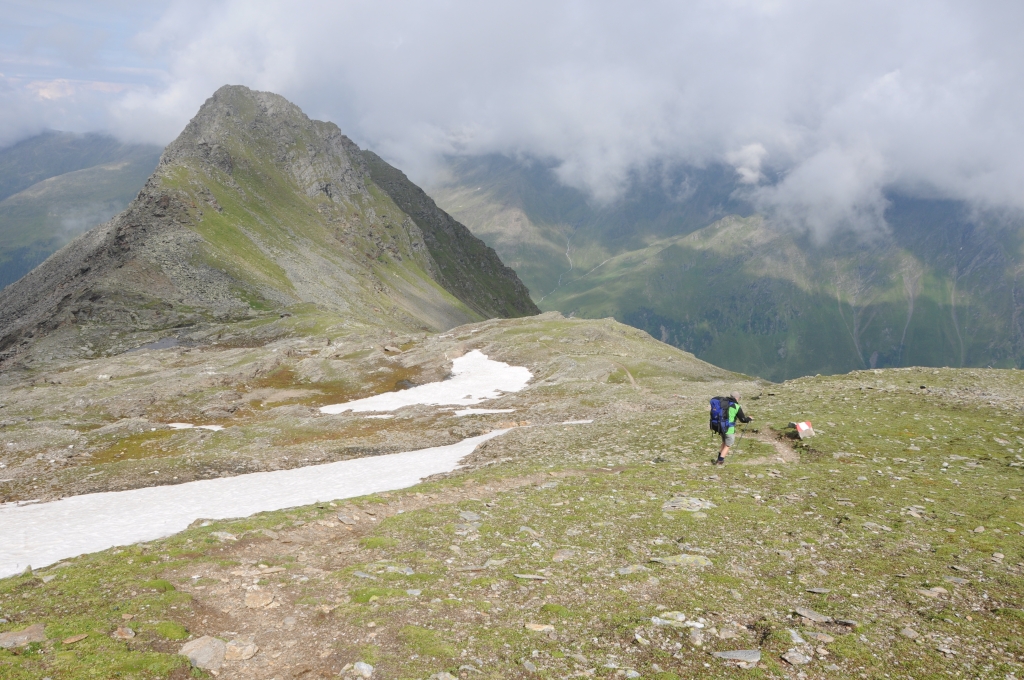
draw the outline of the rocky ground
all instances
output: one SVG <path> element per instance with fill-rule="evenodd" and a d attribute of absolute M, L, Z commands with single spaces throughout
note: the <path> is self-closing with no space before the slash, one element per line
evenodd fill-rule
<path fill-rule="evenodd" d="M 517 427 L 481 446 L 460 470 L 410 489 L 228 521 L 202 522 L 175 537 L 86 556 L 0 583 L 0 678 L 185 677 L 212 674 L 230 678 L 793 677 L 1020 677 L 1022 673 L 1024 494 L 1024 377 L 1018 371 L 902 369 L 800 379 L 779 385 L 749 381 L 718 371 L 617 324 L 548 318 L 480 323 L 443 337 L 388 340 L 339 347 L 322 340 L 283 340 L 265 350 L 205 348 L 156 352 L 70 367 L 53 377 L 88 374 L 75 383 L 38 380 L 7 391 L 6 404 L 18 414 L 4 472 L 34 465 L 36 482 L 7 483 L 7 499 L 85 491 L 85 476 L 114 488 L 217 472 L 207 461 L 230 459 L 220 473 L 233 474 L 242 460 L 266 466 L 347 455 L 356 436 L 369 453 L 446 441 L 500 425 Z M 393 377 L 443 375 L 446 355 L 475 348 L 535 372 L 531 388 L 485 405 L 517 411 L 462 419 L 424 408 L 384 421 L 320 417 L 310 410 L 346 379 L 351 386 L 377 371 L 386 378 L 352 396 L 383 390 Z M 25 443 L 44 416 L 24 406 L 70 400 L 77 385 L 86 403 L 62 420 L 187 419 L 199 424 L 204 402 L 240 406 L 209 421 L 231 426 L 219 433 L 171 432 L 161 453 L 101 463 L 105 451 L 118 451 L 113 435 L 74 430 L 93 459 L 48 463 Z M 715 449 L 707 430 L 707 398 L 736 388 L 744 392 L 744 408 L 756 418 L 724 468 L 711 467 Z M 245 397 L 249 390 L 293 390 L 281 404 Z M 216 375 L 193 393 L 174 385 L 209 368 Z M 817 435 L 801 443 L 787 424 L 807 418 Z M 249 371 L 270 353 L 285 356 L 260 376 Z M 165 387 L 169 396 L 147 403 L 142 394 Z M 369 422 L 382 429 L 370 434 L 347 429 Z"/>

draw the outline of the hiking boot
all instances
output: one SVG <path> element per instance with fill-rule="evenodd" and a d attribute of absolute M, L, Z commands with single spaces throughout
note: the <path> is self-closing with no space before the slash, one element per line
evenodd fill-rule
<path fill-rule="evenodd" d="M 724 465 L 725 461 L 726 460 L 722 457 L 718 457 L 716 461 L 715 460 L 714 465 L 719 466 L 720 466 Z"/>

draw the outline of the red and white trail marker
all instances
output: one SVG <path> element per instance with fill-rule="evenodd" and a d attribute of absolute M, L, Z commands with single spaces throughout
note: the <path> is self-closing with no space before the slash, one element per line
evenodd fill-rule
<path fill-rule="evenodd" d="M 798 436 L 801 440 L 815 435 L 812 425 L 809 421 L 804 421 L 802 422 L 795 423 L 795 428 L 797 432 Z"/>

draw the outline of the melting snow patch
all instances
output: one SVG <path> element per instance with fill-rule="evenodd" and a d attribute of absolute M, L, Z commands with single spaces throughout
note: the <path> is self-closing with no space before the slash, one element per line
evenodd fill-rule
<path fill-rule="evenodd" d="M 166 426 L 174 430 L 196 429 L 203 429 L 213 431 L 219 431 L 225 429 L 220 425 L 204 425 L 198 426 L 188 423 L 170 423 Z"/>
<path fill-rule="evenodd" d="M 184 530 L 197 518 L 220 519 L 248 516 L 255 513 L 305 505 L 324 500 L 348 498 L 412 486 L 425 477 L 452 470 L 481 443 L 508 431 L 497 430 L 451 445 L 312 466 L 123 491 L 72 496 L 50 503 L 0 505 L 0 578 L 21 573 L 28 564 L 38 568 L 77 555 L 161 538 Z"/>
<path fill-rule="evenodd" d="M 455 410 L 453 414 L 457 417 L 461 417 L 469 415 L 482 414 L 511 413 L 516 409 L 492 409 L 470 408 Z"/>
<path fill-rule="evenodd" d="M 379 415 L 373 415 L 365 416 L 365 418 L 372 419 L 388 419 L 396 417 L 391 414 L 381 414 Z"/>
<path fill-rule="evenodd" d="M 485 400 L 497 398 L 501 392 L 517 392 L 523 389 L 532 377 L 532 373 L 526 368 L 491 360 L 478 350 L 474 350 L 461 357 L 453 360 L 452 379 L 418 386 L 404 390 L 386 393 L 363 399 L 321 407 L 320 412 L 327 414 L 338 414 L 346 411 L 363 412 L 393 411 L 406 406 L 417 405 L 448 405 L 471 406 Z"/>
<path fill-rule="evenodd" d="M 586 420 L 574 420 L 564 421 L 559 424 L 563 425 L 586 424 L 590 424 L 594 422 L 593 419 L 588 419 Z"/>

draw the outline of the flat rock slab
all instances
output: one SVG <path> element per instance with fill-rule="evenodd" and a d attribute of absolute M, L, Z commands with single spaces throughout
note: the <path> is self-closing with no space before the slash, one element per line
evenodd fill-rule
<path fill-rule="evenodd" d="M 747 663 L 756 663 L 760 661 L 761 653 L 759 650 L 735 650 L 731 651 L 714 652 L 713 656 L 720 659 L 731 661 L 737 661 Z"/>
<path fill-rule="evenodd" d="M 126 640 L 134 638 L 136 635 L 135 631 L 130 628 L 119 626 L 112 635 L 115 639 Z"/>
<path fill-rule="evenodd" d="M 179 654 L 187 657 L 193 666 L 205 670 L 219 670 L 225 661 L 226 651 L 226 646 L 224 642 L 211 636 L 204 636 L 186 643 L 180 650 Z"/>
<path fill-rule="evenodd" d="M 715 504 L 708 500 L 692 497 L 677 497 L 665 502 L 662 506 L 662 510 L 667 512 L 683 510 L 681 511 L 695 512 L 706 509 L 717 508 Z"/>
<path fill-rule="evenodd" d="M 242 640 L 236 639 L 226 644 L 225 651 L 225 661 L 247 660 L 253 657 L 259 651 L 259 647 L 250 640 Z"/>
<path fill-rule="evenodd" d="M 524 628 L 535 632 L 546 632 L 555 630 L 553 625 L 548 624 L 530 623 L 524 624 Z"/>
<path fill-rule="evenodd" d="M 245 596 L 244 603 L 246 607 L 255 609 L 267 607 L 274 601 L 274 594 L 264 591 L 250 591 Z"/>
<path fill-rule="evenodd" d="M 794 610 L 796 614 L 806 619 L 816 623 L 828 623 L 833 621 L 832 617 L 821 614 L 811 609 L 804 607 L 796 607 Z"/>
<path fill-rule="evenodd" d="M 672 556 L 651 558 L 651 561 L 670 566 L 690 566 L 703 567 L 712 566 L 711 559 L 701 555 L 682 554 Z"/>
<path fill-rule="evenodd" d="M 46 641 L 44 624 L 35 624 L 22 630 L 0 633 L 0 648 L 8 649 L 25 646 L 34 642 L 42 642 Z"/>
<path fill-rule="evenodd" d="M 810 663 L 812 658 L 794 649 L 788 651 L 780 657 L 791 665 L 795 666 L 800 665 L 804 665 Z"/>

